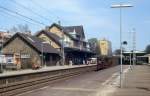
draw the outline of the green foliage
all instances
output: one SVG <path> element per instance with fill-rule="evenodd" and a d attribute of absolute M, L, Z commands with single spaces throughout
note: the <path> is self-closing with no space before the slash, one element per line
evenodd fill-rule
<path fill-rule="evenodd" d="M 22 25 L 24 24 L 18 24 L 17 26 L 13 26 L 9 31 L 13 33 L 19 32 L 24 33 L 28 33 L 29 32 L 30 33 L 31 32 L 28 25 L 26 24 Z"/>
<path fill-rule="evenodd" d="M 90 47 L 91 51 L 95 52 L 97 55 L 100 55 L 99 43 L 97 39 L 98 38 L 92 38 L 88 39 L 88 40 Z"/>
<path fill-rule="evenodd" d="M 150 54 L 150 45 L 147 45 L 145 49 L 145 52 L 148 54 Z"/>
<path fill-rule="evenodd" d="M 116 49 L 114 52 L 115 55 L 120 55 L 121 53 L 121 49 Z M 123 47 L 122 52 L 125 52 L 125 49 Z"/>

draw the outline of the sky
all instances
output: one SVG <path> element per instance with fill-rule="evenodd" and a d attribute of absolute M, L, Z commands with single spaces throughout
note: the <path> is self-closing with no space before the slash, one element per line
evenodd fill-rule
<path fill-rule="evenodd" d="M 52 23 L 60 21 L 62 26 L 83 25 L 86 37 L 86 39 L 92 38 L 96 38 L 101 39 L 105 38 L 111 41 L 113 50 L 118 49 L 120 45 L 119 16 L 119 9 L 113 8 L 111 8 L 111 5 L 116 4 L 122 3 L 125 4 L 131 4 L 134 6 L 130 8 L 123 8 L 122 11 L 122 28 L 123 36 L 122 34 L 123 41 L 127 41 L 128 45 L 124 47 L 128 50 L 132 48 L 132 41 L 131 37 L 134 37 L 131 35 L 134 30 L 136 33 L 136 49 L 142 51 L 145 49 L 146 45 L 150 44 L 150 11 L 149 13 L 150 8 L 149 3 L 150 5 L 150 0 L 0 0 L 0 26 L 0 30 L 8 30 L 14 26 L 16 26 L 20 24 L 27 24 L 33 33 L 34 33 L 42 29 L 46 26 L 50 26 Z M 25 18 L 12 13 L 8 12 L 4 9 L 1 8 L 2 7 L 11 10 L 35 20 L 39 22 L 37 23 Z M 44 25 L 40 24 L 38 24 L 40 23 L 44 23 Z"/>

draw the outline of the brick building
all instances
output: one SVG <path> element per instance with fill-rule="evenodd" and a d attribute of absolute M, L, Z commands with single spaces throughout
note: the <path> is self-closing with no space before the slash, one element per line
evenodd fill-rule
<path fill-rule="evenodd" d="M 3 47 L 3 53 L 6 57 L 6 61 L 10 62 L 12 59 L 13 64 L 17 66 L 18 69 L 23 69 L 36 67 L 47 66 L 52 66 L 57 64 L 60 58 L 60 55 L 58 51 L 43 40 L 34 36 L 29 35 L 21 33 L 17 33 L 5 43 Z M 6 67 L 10 65 L 7 62 Z"/>

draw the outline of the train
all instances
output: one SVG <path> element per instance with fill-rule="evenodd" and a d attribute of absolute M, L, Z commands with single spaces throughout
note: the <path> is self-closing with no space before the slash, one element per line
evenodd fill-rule
<path fill-rule="evenodd" d="M 111 67 L 115 66 L 119 64 L 119 58 L 111 56 L 112 57 L 100 56 L 102 57 L 97 57 L 97 66 L 96 71 L 97 71 Z"/>

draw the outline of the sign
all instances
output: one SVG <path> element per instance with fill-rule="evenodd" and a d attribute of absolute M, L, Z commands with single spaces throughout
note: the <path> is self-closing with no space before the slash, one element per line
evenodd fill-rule
<path fill-rule="evenodd" d="M 30 54 L 21 54 L 21 58 L 30 58 Z"/>
<path fill-rule="evenodd" d="M 5 58 L 7 59 L 6 60 L 7 64 L 15 63 L 14 62 L 14 58 L 10 56 Z"/>

